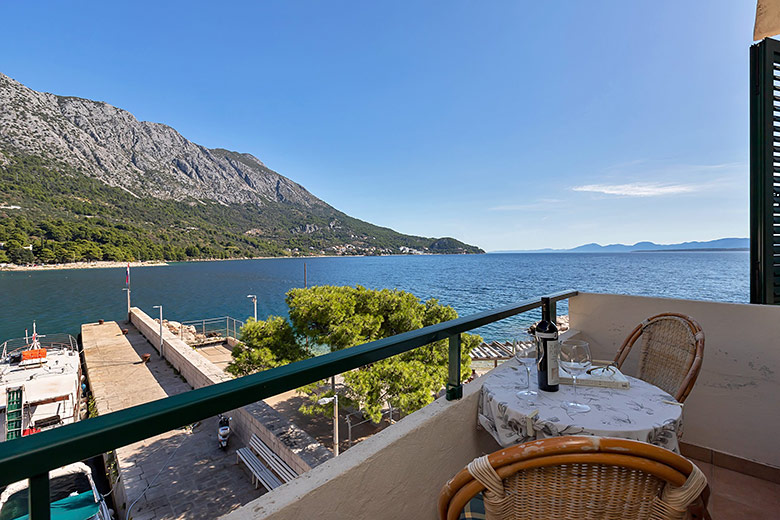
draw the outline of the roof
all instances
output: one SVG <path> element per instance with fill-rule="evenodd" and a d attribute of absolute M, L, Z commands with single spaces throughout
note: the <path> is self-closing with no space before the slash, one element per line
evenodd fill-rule
<path fill-rule="evenodd" d="M 94 495 L 92 491 L 86 491 L 86 492 L 63 499 L 52 503 L 50 507 L 51 520 L 88 520 L 98 513 L 99 509 L 99 503 L 95 501 Z M 19 517 L 13 520 L 29 520 L 29 513 Z"/>
<path fill-rule="evenodd" d="M 494 341 L 489 344 L 483 342 L 482 344 L 472 349 L 470 356 L 472 360 L 495 360 L 510 359 L 514 354 L 511 342 L 500 343 L 496 341 Z"/>
<path fill-rule="evenodd" d="M 4 408 L 6 404 L 6 388 L 24 386 L 24 401 L 30 403 L 55 397 L 75 395 L 79 383 L 78 378 L 80 359 L 78 353 L 74 350 L 48 350 L 45 364 L 34 368 L 23 368 L 7 363 L 0 364 L 0 408 Z"/>

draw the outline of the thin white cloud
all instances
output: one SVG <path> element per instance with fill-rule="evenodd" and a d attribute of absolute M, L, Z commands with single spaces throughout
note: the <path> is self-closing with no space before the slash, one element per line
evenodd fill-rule
<path fill-rule="evenodd" d="M 600 193 L 610 195 L 633 197 L 647 197 L 673 195 L 692 192 L 698 189 L 696 185 L 686 184 L 637 183 L 628 183 L 626 184 L 596 184 L 576 186 L 571 189 L 574 191 Z"/>

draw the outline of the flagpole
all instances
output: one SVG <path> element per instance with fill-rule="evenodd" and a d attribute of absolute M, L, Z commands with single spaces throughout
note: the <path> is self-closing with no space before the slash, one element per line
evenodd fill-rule
<path fill-rule="evenodd" d="M 124 289 L 127 293 L 127 317 L 128 323 L 131 319 L 130 313 L 131 307 L 131 302 L 130 279 L 130 265 L 128 262 L 126 270 L 126 288 Z"/>

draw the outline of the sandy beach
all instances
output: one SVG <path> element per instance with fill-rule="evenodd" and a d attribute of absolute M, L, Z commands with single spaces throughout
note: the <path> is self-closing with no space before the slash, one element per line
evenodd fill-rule
<path fill-rule="evenodd" d="M 80 262 L 60 264 L 40 264 L 28 266 L 23 266 L 11 264 L 0 264 L 0 271 L 33 271 L 54 270 L 77 269 L 121 268 L 127 267 L 128 262 L 105 261 L 95 261 L 91 262 Z M 144 262 L 129 262 L 130 267 L 151 266 L 164 266 L 169 265 L 165 262 L 157 261 L 148 261 Z"/>

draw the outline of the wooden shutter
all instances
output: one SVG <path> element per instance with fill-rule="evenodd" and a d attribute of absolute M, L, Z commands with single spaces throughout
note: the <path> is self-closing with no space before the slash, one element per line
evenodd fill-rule
<path fill-rule="evenodd" d="M 751 303 L 770 304 L 780 304 L 780 42 L 772 39 L 766 39 L 751 47 L 750 131 L 751 151 L 750 184 L 751 270 Z"/>

